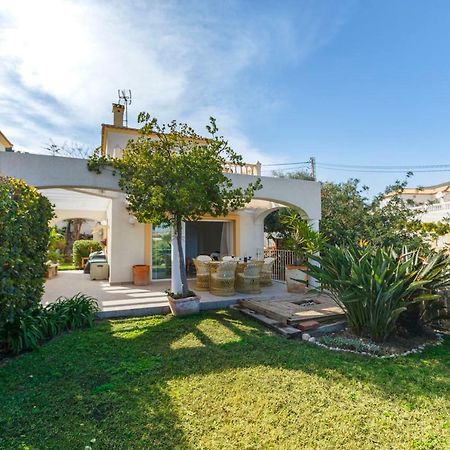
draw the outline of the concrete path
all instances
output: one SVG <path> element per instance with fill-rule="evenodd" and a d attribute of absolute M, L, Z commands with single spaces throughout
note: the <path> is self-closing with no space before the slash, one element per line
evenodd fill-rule
<path fill-rule="evenodd" d="M 152 282 L 149 286 L 121 285 L 112 286 L 106 281 L 93 281 L 88 274 L 75 270 L 73 271 L 59 271 L 57 277 L 47 280 L 45 284 L 45 290 L 42 300 L 43 305 L 54 302 L 59 296 L 70 297 L 80 292 L 97 299 L 101 310 L 99 316 L 103 318 L 114 317 L 137 316 L 156 314 L 165 314 L 170 312 L 166 295 L 164 291 L 170 287 L 170 282 L 166 280 Z M 253 298 L 268 298 L 281 297 L 285 300 L 287 296 L 296 296 L 296 294 L 287 294 L 285 283 L 274 282 L 273 286 L 263 288 L 261 294 L 238 294 L 228 297 L 219 297 L 207 292 L 199 292 L 201 299 L 200 309 L 204 310 L 225 308 L 237 304 L 238 300 Z M 194 288 L 195 280 L 189 282 L 191 288 Z"/>

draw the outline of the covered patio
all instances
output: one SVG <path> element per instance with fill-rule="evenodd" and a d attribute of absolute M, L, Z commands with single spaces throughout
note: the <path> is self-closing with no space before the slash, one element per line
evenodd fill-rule
<path fill-rule="evenodd" d="M 91 280 L 89 275 L 79 270 L 59 271 L 57 277 L 47 280 L 45 284 L 45 290 L 42 300 L 44 305 L 55 301 L 59 296 L 70 297 L 80 292 L 97 299 L 100 308 L 99 317 L 103 318 L 137 316 L 157 314 L 166 314 L 170 311 L 165 290 L 170 288 L 170 280 L 157 280 L 146 286 L 136 286 L 132 284 L 111 285 L 108 281 L 99 281 Z M 247 294 L 237 293 L 232 296 L 225 297 L 213 295 L 209 292 L 198 292 L 201 298 L 200 309 L 205 310 L 225 308 L 238 303 L 239 300 L 251 299 L 256 297 L 260 299 L 283 298 L 298 298 L 299 294 L 288 294 L 285 283 L 274 281 L 272 286 L 263 287 L 260 294 Z M 194 290 L 195 280 L 189 280 L 190 287 Z"/>

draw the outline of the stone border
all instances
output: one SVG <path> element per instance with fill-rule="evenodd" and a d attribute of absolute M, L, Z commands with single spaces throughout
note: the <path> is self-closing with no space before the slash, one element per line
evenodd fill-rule
<path fill-rule="evenodd" d="M 320 347 L 325 348 L 332 351 L 339 352 L 353 353 L 354 354 L 368 356 L 373 358 L 382 359 L 395 358 L 419 353 L 427 347 L 442 345 L 444 338 L 442 333 L 435 331 L 436 341 L 420 345 L 410 350 L 406 351 L 402 353 L 396 353 L 388 355 L 381 355 L 381 356 L 367 352 L 359 352 L 355 350 L 338 348 L 339 347 L 331 347 L 325 344 L 318 342 L 316 338 L 311 336 L 307 333 L 302 333 L 302 340 L 313 344 Z"/>

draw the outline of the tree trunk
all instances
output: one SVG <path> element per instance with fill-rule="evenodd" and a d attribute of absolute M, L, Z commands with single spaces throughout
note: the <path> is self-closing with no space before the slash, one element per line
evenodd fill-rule
<path fill-rule="evenodd" d="M 182 292 L 183 297 L 186 297 L 188 293 L 188 288 L 187 277 L 184 259 L 184 255 L 182 243 L 182 222 L 180 218 L 176 218 L 176 228 L 175 228 L 177 244 L 178 252 L 178 257 L 180 276 L 181 280 Z"/>
<path fill-rule="evenodd" d="M 74 241 L 79 240 L 81 232 L 81 228 L 83 224 L 85 221 L 85 219 L 77 218 L 78 219 L 73 219 L 74 231 Z"/>

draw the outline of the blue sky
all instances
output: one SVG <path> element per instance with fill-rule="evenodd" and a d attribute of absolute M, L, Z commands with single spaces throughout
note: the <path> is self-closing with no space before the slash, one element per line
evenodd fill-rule
<path fill-rule="evenodd" d="M 111 123 L 111 102 L 116 100 L 117 88 L 131 88 L 134 98 L 130 111 L 130 125 L 134 125 L 138 111 L 146 110 L 163 120 L 177 119 L 190 122 L 200 131 L 210 115 L 215 116 L 223 133 L 250 163 L 259 160 L 265 163 L 303 161 L 312 156 L 317 157 L 319 179 L 339 181 L 356 176 L 377 191 L 403 174 L 352 172 L 320 168 L 323 163 L 382 165 L 450 164 L 450 3 L 444 0 L 424 1 L 410 0 L 370 1 L 345 0 L 276 2 L 252 1 L 138 1 L 0 0 L 0 128 L 19 149 L 37 152 L 51 139 L 57 143 L 76 142 L 95 147 L 100 142 L 100 123 Z M 436 184 L 450 179 L 450 172 L 416 173 L 411 185 Z"/>

